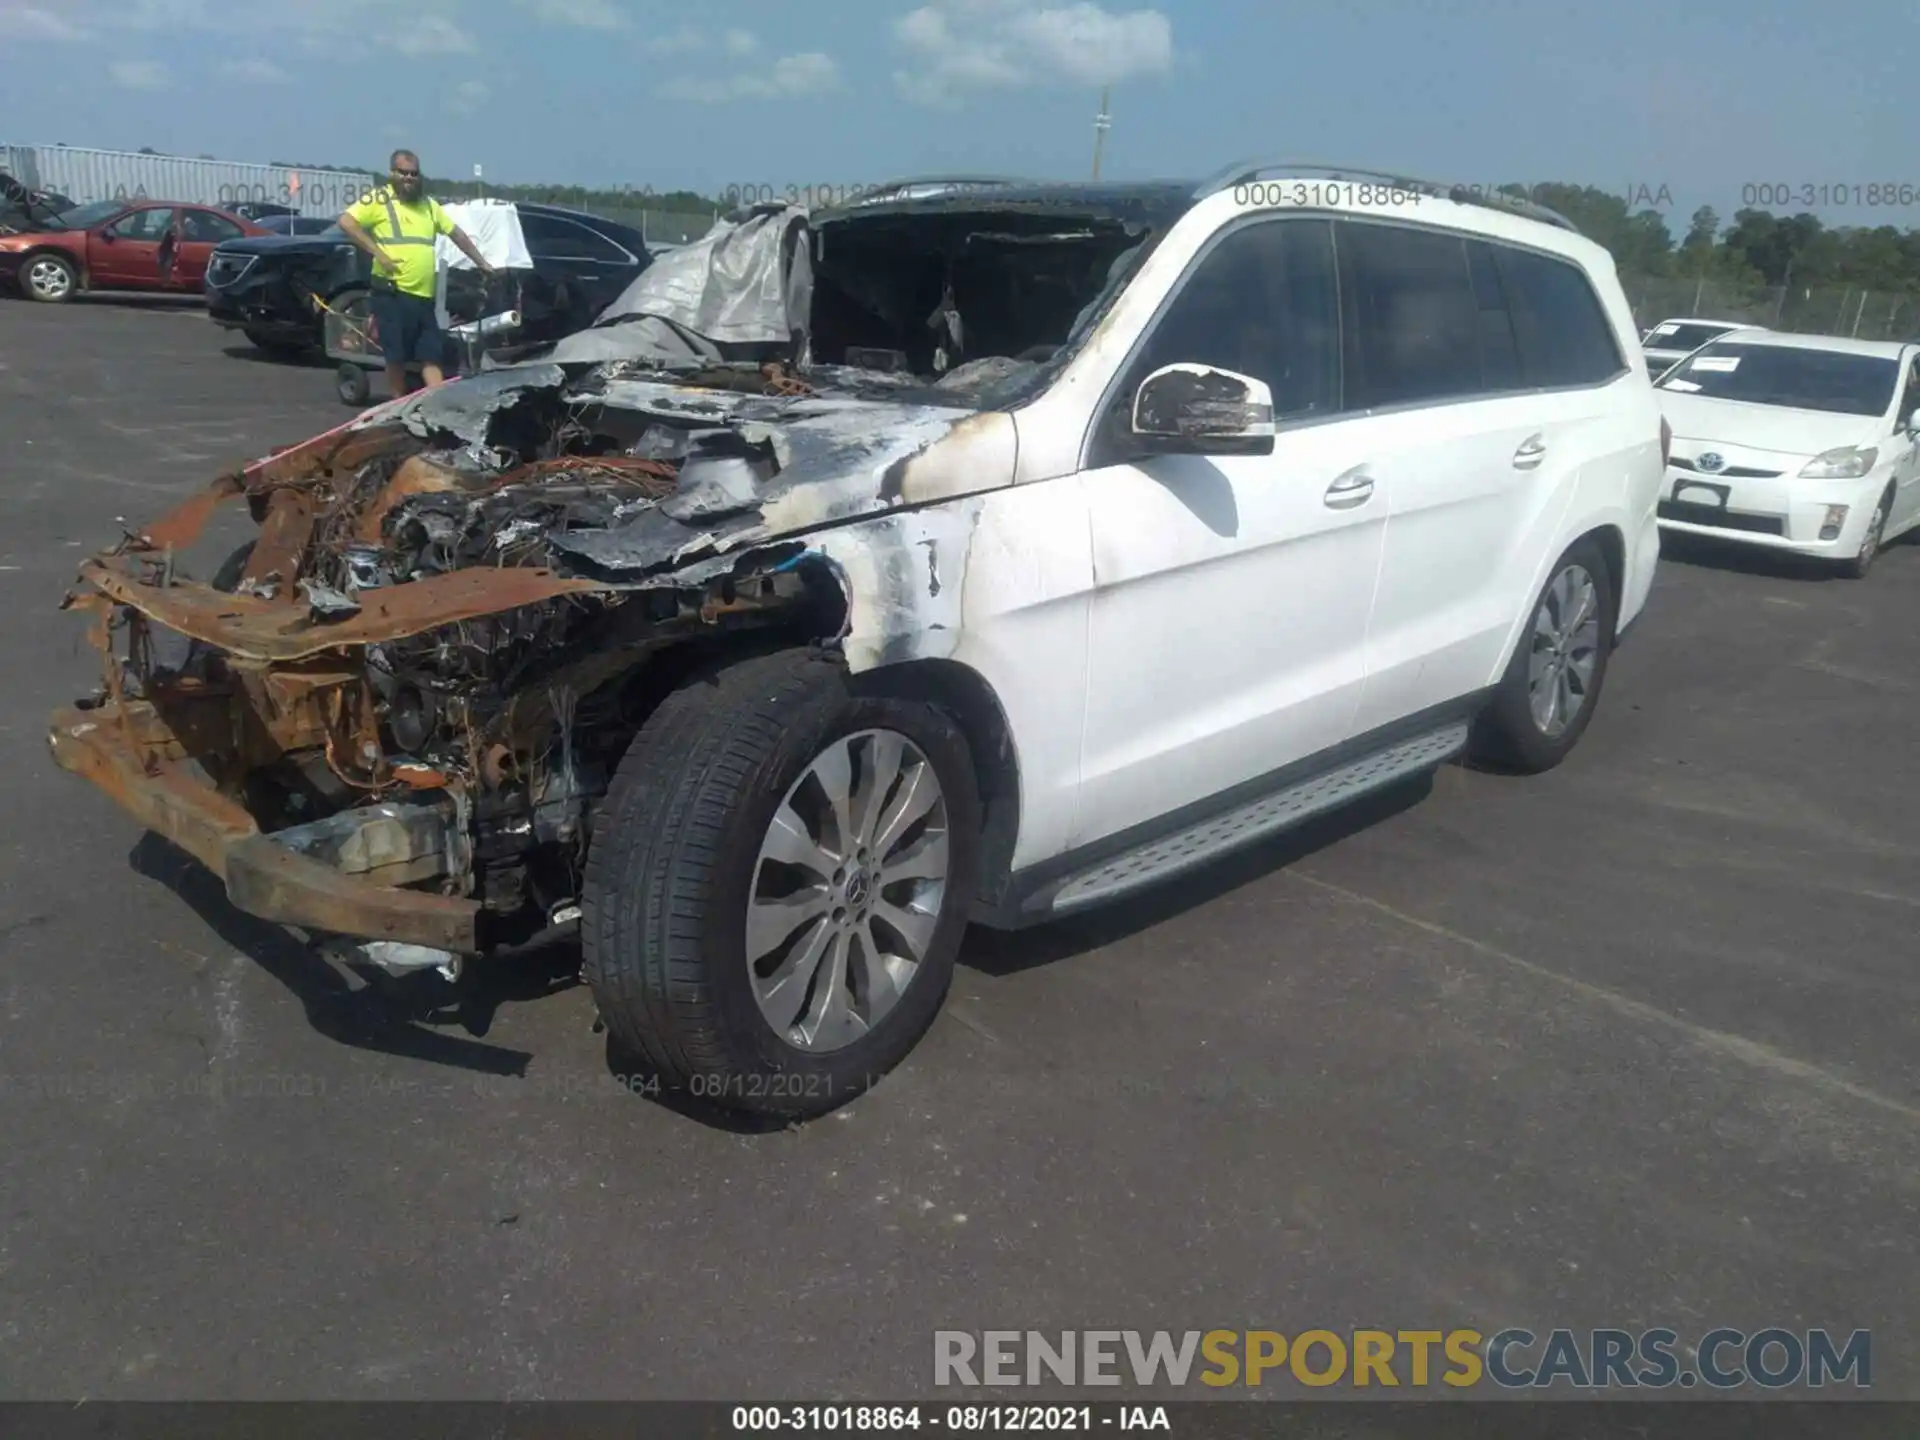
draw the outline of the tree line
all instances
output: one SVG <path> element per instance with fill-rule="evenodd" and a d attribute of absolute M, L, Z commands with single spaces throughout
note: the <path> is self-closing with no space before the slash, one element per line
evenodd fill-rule
<path fill-rule="evenodd" d="M 1644 186 L 1631 197 L 1592 186 L 1548 183 L 1499 187 L 1562 213 L 1589 237 L 1609 249 L 1622 272 L 1636 277 L 1699 280 L 1711 284 L 1750 288 L 1766 286 L 1845 287 L 1920 294 L 1920 229 L 1890 225 L 1829 227 L 1812 213 L 1784 214 L 1761 208 L 1741 208 L 1726 222 L 1710 207 L 1700 207 L 1677 235 L 1660 209 L 1633 202 L 1650 198 Z M 471 180 L 434 179 L 432 192 L 453 200 L 484 195 L 616 214 L 638 210 L 708 216 L 731 208 L 724 200 L 689 190 L 657 192 L 648 187 L 594 187 L 548 184 L 505 185 Z"/>
<path fill-rule="evenodd" d="M 1595 187 L 1547 184 L 1502 188 L 1559 212 L 1612 253 L 1621 272 L 1640 277 L 1698 280 L 1729 286 L 1859 287 L 1878 291 L 1920 293 L 1920 230 L 1889 225 L 1829 227 L 1811 212 L 1786 215 L 1759 208 L 1740 208 L 1726 224 L 1710 206 L 1695 210 L 1684 232 L 1676 236 L 1657 208 L 1632 208 L 1627 198 Z"/>

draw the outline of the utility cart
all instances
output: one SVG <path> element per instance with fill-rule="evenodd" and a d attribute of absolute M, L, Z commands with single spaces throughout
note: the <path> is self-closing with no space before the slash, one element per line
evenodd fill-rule
<path fill-rule="evenodd" d="M 367 293 L 359 290 L 342 297 L 338 303 L 324 305 L 323 340 L 326 357 L 336 363 L 336 389 L 341 402 L 350 406 L 365 406 L 371 397 L 372 376 L 386 367 Z M 490 353 L 500 355 L 513 348 L 521 323 L 518 306 L 508 307 L 494 303 L 496 286 L 489 283 L 471 319 L 458 320 L 446 329 L 449 355 L 442 360 L 448 374 L 474 374 L 480 369 L 483 357 Z M 408 365 L 409 378 L 419 375 L 419 365 Z M 460 305 L 455 315 L 468 309 Z"/>
<path fill-rule="evenodd" d="M 517 211 L 509 201 L 479 200 L 443 207 L 499 272 L 499 280 L 484 280 L 443 235 L 438 243 L 436 311 L 449 345 L 442 363 L 448 373 L 475 374 L 488 354 L 502 360 L 524 345 L 521 279 L 533 270 Z M 358 407 L 369 402 L 373 374 L 385 368 L 367 291 L 346 291 L 334 302 L 315 301 L 323 310 L 323 344 L 326 356 L 336 363 L 336 389 L 342 403 Z M 418 366 L 409 365 L 409 377 L 417 375 Z"/>

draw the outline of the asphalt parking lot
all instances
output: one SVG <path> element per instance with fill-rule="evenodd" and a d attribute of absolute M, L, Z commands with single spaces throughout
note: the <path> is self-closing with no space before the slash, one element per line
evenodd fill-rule
<path fill-rule="evenodd" d="M 80 622 L 54 610 L 79 556 L 201 486 L 220 466 L 343 420 L 328 370 L 261 362 L 191 308 L 0 301 L 0 1188 L 0 1394 L 10 1398 L 879 1398 L 931 1394 L 935 1329 L 1675 1328 L 1872 1328 L 1874 1394 L 1920 1397 L 1914 1242 L 1920 1210 L 1920 544 L 1900 544 L 1862 584 L 1698 554 L 1665 560 L 1649 614 L 1617 658 L 1596 724 L 1562 770 L 1530 780 L 1445 769 L 1431 786 L 1116 912 L 1016 937 L 972 936 L 945 1013 L 908 1064 L 854 1106 L 802 1128 L 761 1130 L 616 1089 L 565 946 L 475 973 L 467 994 L 370 988 L 253 920 L 46 757 L 44 718 L 93 682 Z"/>

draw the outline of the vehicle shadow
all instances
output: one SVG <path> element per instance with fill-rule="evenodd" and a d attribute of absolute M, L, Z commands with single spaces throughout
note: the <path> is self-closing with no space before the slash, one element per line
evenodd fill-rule
<path fill-rule="evenodd" d="M 494 1076 L 523 1079 L 533 1057 L 526 1052 L 480 1043 L 504 1005 L 536 1002 L 580 985 L 581 950 L 576 935 L 545 935 L 520 947 L 471 962 L 455 984 L 432 971 L 396 978 L 370 968 L 342 967 L 280 926 L 248 915 L 231 905 L 219 880 L 185 852 L 150 832 L 135 845 L 128 859 L 136 872 L 167 885 L 234 951 L 246 955 L 299 999 L 314 1030 L 342 1045 Z M 1431 774 L 1401 782 L 1222 860 L 1098 910 L 1022 931 L 968 930 L 957 963 L 995 979 L 1087 954 L 1204 905 L 1417 805 L 1433 791 Z M 670 1087 L 651 1064 L 607 1033 L 604 1054 L 607 1075 L 636 1097 L 711 1129 L 742 1136 L 781 1132 L 802 1122 L 730 1109 L 708 1098 Z"/>
<path fill-rule="evenodd" d="M 1662 535 L 1660 559 L 1699 568 L 1766 578 L 1800 581 L 1832 582 L 1843 578 L 1836 568 L 1809 556 L 1686 534 L 1670 533 Z"/>
<path fill-rule="evenodd" d="M 260 349 L 247 342 L 237 345 L 223 346 L 221 353 L 227 357 L 252 363 L 270 365 L 282 368 L 334 369 L 334 362 L 328 360 L 323 353 L 317 350 L 294 352 L 282 350 L 270 351 Z"/>
<path fill-rule="evenodd" d="M 1406 780 L 1187 875 L 1089 913 L 1021 931 L 993 931 L 976 925 L 967 932 L 957 963 L 995 979 L 1090 953 L 1210 902 L 1419 804 L 1434 789 L 1432 774 Z M 606 1053 L 607 1073 L 630 1092 L 676 1114 L 711 1128 L 738 1135 L 769 1134 L 808 1123 L 730 1110 L 711 1101 L 670 1089 L 647 1061 L 628 1052 L 609 1035 Z"/>
<path fill-rule="evenodd" d="M 977 926 L 969 931 L 958 962 L 991 978 L 1002 978 L 1098 950 L 1209 903 L 1417 805 L 1433 792 L 1434 776 L 1427 774 L 1388 786 L 1337 811 L 1306 822 L 1237 853 L 1141 892 L 1139 896 L 1026 930 L 994 931 Z"/>
<path fill-rule="evenodd" d="M 184 311 L 204 309 L 205 301 L 203 296 L 196 294 L 126 291 L 86 291 L 75 295 L 67 303 L 114 309 Z"/>
<path fill-rule="evenodd" d="M 578 983 L 578 950 L 563 944 L 534 946 L 473 965 L 456 986 L 432 971 L 398 978 L 376 971 L 360 972 L 361 985 L 351 985 L 348 972 L 280 926 L 243 913 L 231 904 L 220 881 L 196 860 L 154 833 L 147 833 L 134 846 L 128 858 L 133 870 L 172 889 L 233 950 L 250 958 L 301 1002 L 310 1026 L 325 1037 L 346 1046 L 493 1076 L 522 1078 L 532 1055 L 444 1032 L 439 1027 L 464 1029 L 469 1037 L 485 1035 L 502 1005 L 540 999 Z"/>

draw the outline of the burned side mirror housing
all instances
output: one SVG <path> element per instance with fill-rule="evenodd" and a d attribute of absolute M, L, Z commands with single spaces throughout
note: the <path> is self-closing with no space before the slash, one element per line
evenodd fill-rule
<path fill-rule="evenodd" d="M 1131 436 L 1142 449 L 1158 454 L 1251 455 L 1271 454 L 1275 445 L 1271 388 L 1258 378 L 1210 366 L 1179 362 L 1153 371 L 1136 389 L 1131 412 Z"/>

